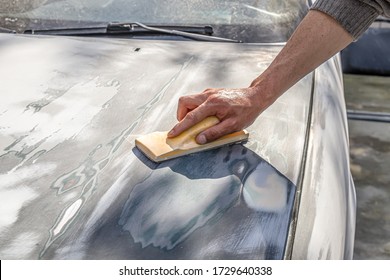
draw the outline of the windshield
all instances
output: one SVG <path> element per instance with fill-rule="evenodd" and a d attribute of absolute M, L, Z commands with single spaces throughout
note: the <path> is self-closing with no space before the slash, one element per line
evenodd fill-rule
<path fill-rule="evenodd" d="M 141 22 L 146 24 L 183 26 L 192 25 L 211 25 L 214 29 L 214 35 L 241 40 L 245 42 L 268 42 L 285 41 L 291 34 L 307 10 L 306 0 L 251 0 L 247 1 L 229 0 L 225 1 L 217 0 L 194 0 L 190 1 L 176 0 L 12 0 L 0 0 L 0 27 L 6 28 L 22 32 L 26 29 L 38 29 L 72 27 L 84 27 L 111 22 Z"/>

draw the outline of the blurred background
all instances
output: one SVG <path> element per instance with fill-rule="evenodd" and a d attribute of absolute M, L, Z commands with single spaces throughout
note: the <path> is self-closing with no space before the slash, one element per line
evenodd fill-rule
<path fill-rule="evenodd" d="M 379 18 L 359 40 L 351 44 L 348 48 L 341 52 L 344 76 L 344 85 L 349 121 L 350 151 L 351 169 L 355 184 L 357 196 L 357 221 L 354 259 L 374 260 L 379 259 L 390 259 L 390 141 L 390 25 L 388 19 Z"/>

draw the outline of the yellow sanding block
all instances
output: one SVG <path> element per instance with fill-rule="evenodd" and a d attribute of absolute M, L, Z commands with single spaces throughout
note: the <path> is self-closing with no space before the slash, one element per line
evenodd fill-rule
<path fill-rule="evenodd" d="M 139 137 L 135 141 L 136 146 L 150 159 L 155 162 L 159 162 L 170 159 L 197 152 L 213 149 L 225 145 L 244 141 L 248 139 L 249 134 L 245 129 L 231 134 L 226 135 L 212 142 L 201 145 L 197 143 L 195 139 L 198 134 L 203 131 L 219 122 L 218 118 L 214 117 L 208 117 L 186 131 L 185 131 L 176 137 L 172 138 L 167 138 L 168 131 L 162 132 L 156 132 Z"/>

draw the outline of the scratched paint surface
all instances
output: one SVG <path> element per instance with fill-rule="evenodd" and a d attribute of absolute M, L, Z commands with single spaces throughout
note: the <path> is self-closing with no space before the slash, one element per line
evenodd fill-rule
<path fill-rule="evenodd" d="M 158 165 L 150 162 L 133 146 L 136 136 L 159 130 L 167 130 L 175 124 L 175 111 L 179 96 L 202 90 L 206 87 L 244 87 L 267 66 L 281 47 L 273 46 L 239 45 L 184 42 L 173 42 L 37 37 L 1 35 L 0 42 L 0 194 L 0 258 L 6 259 L 153 259 L 282 258 L 287 237 L 291 212 L 301 163 L 310 94 L 311 76 L 306 77 L 275 103 L 248 129 L 251 137 L 248 143 L 226 147 L 165 162 Z"/>

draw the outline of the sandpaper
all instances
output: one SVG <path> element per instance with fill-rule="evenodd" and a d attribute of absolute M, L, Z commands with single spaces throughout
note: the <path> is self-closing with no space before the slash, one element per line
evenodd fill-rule
<path fill-rule="evenodd" d="M 135 140 L 136 146 L 150 159 L 155 162 L 159 162 L 197 152 L 213 149 L 221 146 L 244 141 L 248 139 L 249 133 L 245 130 L 243 130 L 226 135 L 214 141 L 202 145 L 197 143 L 195 139 L 198 134 L 203 131 L 219 122 L 218 118 L 214 117 L 208 117 L 186 131 L 185 131 L 176 137 L 172 138 L 167 138 L 168 131 L 160 132 L 154 132 L 140 137 Z"/>

